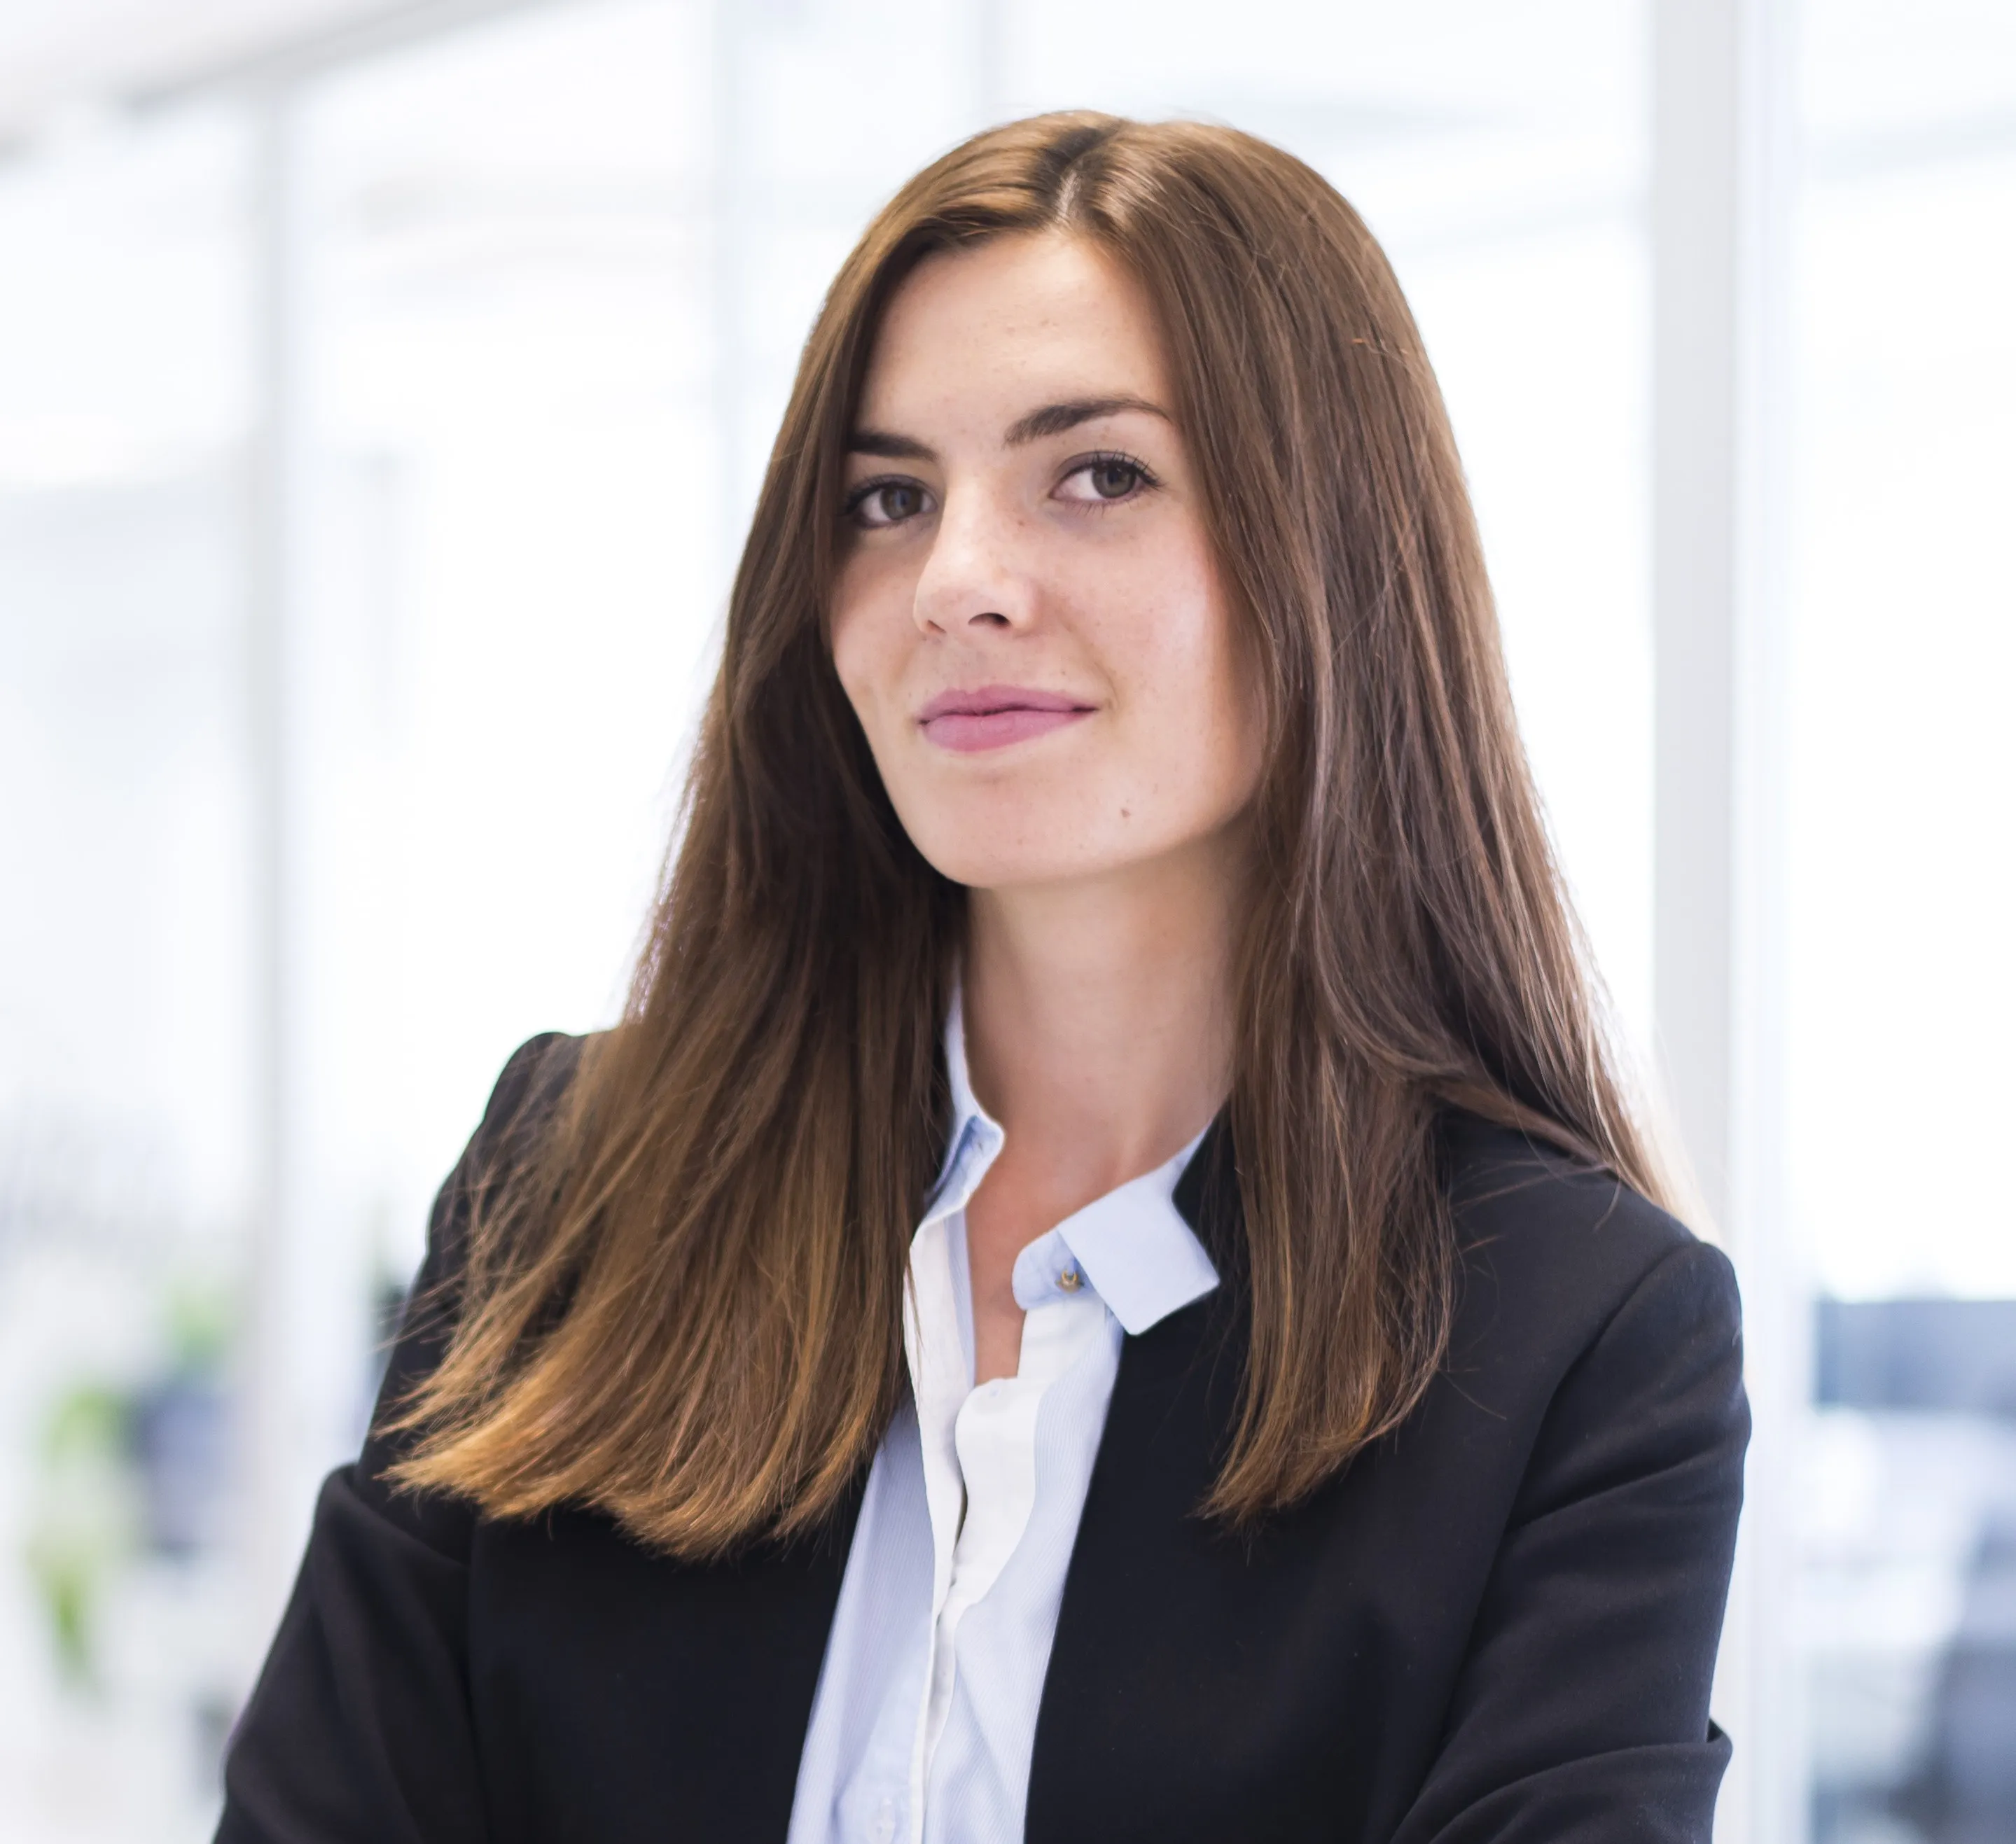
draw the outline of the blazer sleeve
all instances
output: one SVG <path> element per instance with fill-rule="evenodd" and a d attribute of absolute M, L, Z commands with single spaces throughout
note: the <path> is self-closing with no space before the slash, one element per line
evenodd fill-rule
<path fill-rule="evenodd" d="M 1689 1241 L 1653 1264 L 1560 1384 L 1541 1428 L 1476 1621 L 1438 1756 L 1395 1844 L 1707 1844 L 1730 1742 L 1708 1720 L 1709 1692 L 1733 1558 L 1750 1419 L 1741 1379 L 1738 1299 L 1733 1271 L 1718 1250 Z"/>
<path fill-rule="evenodd" d="M 402 1444 L 380 1430 L 384 1415 L 438 1364 L 454 1325 L 473 1199 L 479 1185 L 499 1179 L 572 1069 L 578 1041 L 549 1034 L 521 1046 L 500 1076 L 478 1130 L 434 1203 L 428 1242 L 362 1456 L 324 1483 L 300 1573 L 260 1678 L 228 1748 L 218 1844 L 480 1844 L 490 1839 L 469 1695 L 466 1610 L 472 1509 L 438 1496 L 393 1493 L 380 1478 Z"/>

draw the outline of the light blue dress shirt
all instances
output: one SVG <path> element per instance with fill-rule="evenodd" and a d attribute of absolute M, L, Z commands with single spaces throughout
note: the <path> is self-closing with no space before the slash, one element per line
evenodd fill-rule
<path fill-rule="evenodd" d="M 960 1010 L 955 1002 L 945 1042 L 955 1115 L 950 1149 L 932 1202 L 913 1238 L 905 1335 L 911 1389 L 873 1461 L 848 1562 L 799 1767 L 787 1844 L 1003 1844 L 1022 1838 L 1033 1735 L 1066 1575 L 1125 1335 L 1139 1334 L 1219 1285 L 1212 1262 L 1172 1203 L 1173 1189 L 1197 1142 L 1167 1164 L 1105 1195 L 1023 1249 L 1012 1273 L 1014 1292 L 1026 1315 L 1017 1374 L 976 1388 L 963 1210 L 1003 1146 L 1003 1129 L 977 1104 L 968 1080 Z"/>

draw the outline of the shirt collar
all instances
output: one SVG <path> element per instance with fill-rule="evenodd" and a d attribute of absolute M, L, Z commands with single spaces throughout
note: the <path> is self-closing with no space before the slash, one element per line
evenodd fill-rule
<path fill-rule="evenodd" d="M 1059 1224 L 1051 1235 L 1066 1248 L 1126 1333 L 1139 1336 L 1172 1313 L 1215 1289 L 1220 1278 L 1208 1253 L 1173 1204 L 1173 1191 L 1197 1145 L 1196 1140 L 1169 1162 L 1103 1195 Z M 1046 1237 L 1024 1253 L 1026 1259 L 1052 1238 Z M 1022 1262 L 1017 1261 L 1018 1297 Z"/>
<path fill-rule="evenodd" d="M 1024 1292 L 1024 1267 L 1032 1285 L 1053 1242 L 1060 1242 L 1127 1334 L 1139 1335 L 1171 1314 L 1216 1289 L 1220 1278 L 1210 1256 L 1173 1202 L 1175 1188 L 1204 1135 L 1201 1134 L 1172 1159 L 1096 1199 L 1025 1249 L 1017 1263 L 1017 1296 Z M 963 1209 L 1000 1151 L 1005 1134 L 973 1094 L 964 1041 L 962 995 L 956 987 L 945 1028 L 945 1051 L 952 1106 L 952 1130 L 943 1170 L 924 1221 L 927 1224 Z"/>
<path fill-rule="evenodd" d="M 963 1027 L 963 989 L 955 986 L 945 1028 L 945 1049 L 953 1107 L 955 1144 L 961 1131 L 970 1123 L 983 1123 L 999 1134 L 1000 1129 L 976 1098 L 971 1087 Z"/>
<path fill-rule="evenodd" d="M 951 1130 L 943 1163 L 925 1219 L 926 1224 L 963 1209 L 999 1153 L 1004 1137 L 1003 1129 L 983 1108 L 972 1091 L 966 1053 L 963 1019 L 963 994 L 956 986 L 945 1027 L 944 1048 L 952 1104 Z"/>

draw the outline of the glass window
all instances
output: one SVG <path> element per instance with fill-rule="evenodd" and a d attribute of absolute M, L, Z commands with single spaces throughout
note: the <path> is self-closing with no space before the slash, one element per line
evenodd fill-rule
<path fill-rule="evenodd" d="M 303 966 L 316 1007 L 308 1060 L 342 1097 L 354 1137 L 325 1151 L 354 1192 L 353 1224 L 388 1280 L 412 1271 L 433 1189 L 456 1155 L 506 1055 L 539 1029 L 589 1030 L 614 1017 L 671 825 L 678 767 L 711 662 L 729 506 L 717 460 L 711 293 L 709 47 L 704 9 L 636 4 L 549 9 L 465 32 L 326 81 L 310 99 L 303 130 L 307 372 L 316 480 L 311 625 L 347 674 L 326 678 L 308 860 L 328 918 Z"/>
<path fill-rule="evenodd" d="M 0 1788 L 10 1838 L 196 1837 L 221 1733 L 243 1691 L 233 1587 L 222 1556 L 231 1434 L 225 1387 L 252 1203 L 246 681 L 243 659 L 246 289 L 241 135 L 231 120 L 190 117 L 146 128 L 83 121 L 0 171 Z"/>
<path fill-rule="evenodd" d="M 2016 1025 L 2008 916 L 2016 893 L 2016 731 L 2005 708 L 2016 665 L 2016 610 L 2005 537 L 2016 496 L 2016 13 L 1989 0 L 1861 1 L 1806 9 L 1803 79 L 1807 141 L 1795 276 L 1798 415 L 1790 709 L 1790 1177 L 1795 1224 L 1819 1289 L 1817 1420 L 1809 1444 L 1805 1607 L 1813 1828 L 1816 1844 L 1953 1840 L 2016 1834 L 2016 1210 L 2001 1170 L 2016 1092 L 2007 1044 Z"/>

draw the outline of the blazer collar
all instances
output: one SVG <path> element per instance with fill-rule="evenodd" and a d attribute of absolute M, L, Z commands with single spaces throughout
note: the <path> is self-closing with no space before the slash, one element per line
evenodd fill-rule
<path fill-rule="evenodd" d="M 1247 1267 L 1243 1212 L 1228 1109 L 1222 1109 L 1198 1143 L 1173 1193 L 1172 1203 L 1210 1256 L 1222 1278 L 1243 1287 Z"/>

